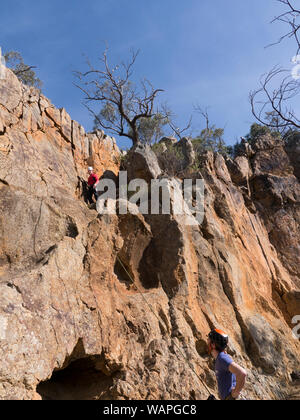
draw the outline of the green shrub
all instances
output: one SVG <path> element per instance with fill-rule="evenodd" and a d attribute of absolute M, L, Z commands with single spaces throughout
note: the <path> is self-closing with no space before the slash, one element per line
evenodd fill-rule
<path fill-rule="evenodd" d="M 37 77 L 35 71 L 32 69 L 36 66 L 30 66 L 25 64 L 22 57 L 20 53 L 15 51 L 8 51 L 4 56 L 6 63 L 7 67 L 11 69 L 15 74 L 21 82 L 28 86 L 32 86 L 38 88 L 36 89 L 41 89 L 42 85 L 42 81 Z"/>

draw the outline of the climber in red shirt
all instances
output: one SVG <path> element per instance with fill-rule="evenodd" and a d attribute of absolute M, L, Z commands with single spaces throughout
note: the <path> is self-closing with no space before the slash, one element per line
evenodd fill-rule
<path fill-rule="evenodd" d="M 87 197 L 89 204 L 93 204 L 94 203 L 93 199 L 93 195 L 97 201 L 97 198 L 96 187 L 99 181 L 99 180 L 98 176 L 94 173 L 94 169 L 92 167 L 88 167 L 89 178 L 88 179 L 88 197 Z"/>

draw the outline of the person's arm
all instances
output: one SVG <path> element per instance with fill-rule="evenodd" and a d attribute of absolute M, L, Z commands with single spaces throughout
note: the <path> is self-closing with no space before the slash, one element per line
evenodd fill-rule
<path fill-rule="evenodd" d="M 94 178 L 95 181 L 93 185 L 93 187 L 96 191 L 96 187 L 99 182 L 99 179 L 97 175 L 95 175 Z"/>
<path fill-rule="evenodd" d="M 235 389 L 232 390 L 231 394 L 233 398 L 238 398 L 238 397 L 244 386 L 246 381 L 247 373 L 242 367 L 237 364 L 233 362 L 229 367 L 228 370 L 236 376 L 236 385 Z"/>

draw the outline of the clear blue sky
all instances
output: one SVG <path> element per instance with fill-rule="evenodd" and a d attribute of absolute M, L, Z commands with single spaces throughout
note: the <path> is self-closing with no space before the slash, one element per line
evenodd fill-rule
<path fill-rule="evenodd" d="M 286 28 L 280 24 L 269 24 L 273 17 L 283 10 L 281 5 L 274 0 L 187 0 L 183 2 L 172 0 L 78 0 L 66 1 L 50 0 L 12 0 L 1 5 L 0 45 L 4 51 L 17 50 L 23 55 L 25 63 L 38 66 L 37 74 L 44 82 L 43 92 L 57 107 L 65 107 L 73 119 L 78 121 L 89 131 L 92 126 L 92 119 L 81 103 L 83 94 L 74 86 L 73 70 L 86 70 L 84 53 L 95 63 L 108 43 L 113 61 L 118 62 L 127 57 L 130 48 L 141 50 L 135 69 L 135 79 L 146 77 L 157 87 L 165 89 L 160 99 L 168 102 L 178 116 L 178 125 L 184 125 L 193 110 L 193 104 L 199 103 L 202 107 L 209 107 L 210 121 L 221 127 L 225 127 L 225 139 L 228 144 L 233 144 L 238 137 L 246 134 L 253 120 L 248 99 L 249 91 L 257 87 L 260 76 L 274 65 L 280 64 L 288 68 L 292 66 L 291 61 L 295 49 L 292 41 L 265 49 L 266 45 L 276 41 Z M 204 127 L 204 121 L 195 114 L 193 122 L 195 133 Z M 128 145 L 125 140 L 117 141 L 121 147 Z"/>

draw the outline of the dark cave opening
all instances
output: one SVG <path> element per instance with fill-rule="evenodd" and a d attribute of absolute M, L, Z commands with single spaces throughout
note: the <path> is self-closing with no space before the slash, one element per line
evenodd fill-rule
<path fill-rule="evenodd" d="M 37 393 L 41 395 L 42 400 L 90 400 L 109 399 L 109 391 L 113 383 L 113 376 L 106 375 L 103 370 L 105 363 L 103 355 L 92 356 L 86 355 L 82 339 L 79 339 L 71 355 L 67 357 L 62 368 L 58 370 L 54 370 L 50 379 L 40 382 L 37 387 Z"/>
<path fill-rule="evenodd" d="M 101 370 L 97 369 L 97 360 L 92 357 L 87 357 L 75 361 L 71 363 L 65 368 L 61 370 L 54 371 L 50 379 L 42 382 L 37 387 L 37 393 L 39 393 L 43 400 L 95 400 L 108 399 L 108 391 L 113 383 L 112 377 L 106 376 Z"/>

